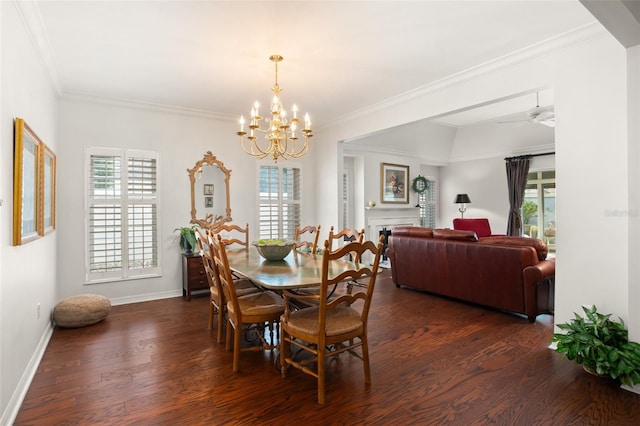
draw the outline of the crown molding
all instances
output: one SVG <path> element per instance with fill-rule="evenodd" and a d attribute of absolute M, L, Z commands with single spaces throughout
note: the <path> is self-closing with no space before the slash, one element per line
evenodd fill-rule
<path fill-rule="evenodd" d="M 26 29 L 26 31 L 49 78 L 55 91 L 58 95 L 62 95 L 62 85 L 57 70 L 55 58 L 49 40 L 38 5 L 36 1 L 24 1 L 14 0 L 13 3 Z"/>
<path fill-rule="evenodd" d="M 345 123 L 397 105 L 405 103 L 415 98 L 422 97 L 429 94 L 494 71 L 530 61 L 534 59 L 554 53 L 608 34 L 605 28 L 597 20 L 568 32 L 561 34 L 519 50 L 451 75 L 429 84 L 422 86 L 355 111 L 329 121 L 334 126 L 340 123 Z"/>
<path fill-rule="evenodd" d="M 555 151 L 555 144 L 546 144 L 542 145 L 538 145 L 511 151 L 501 151 L 485 153 L 485 154 L 474 155 L 463 157 L 451 158 L 449 162 L 452 163 L 458 163 L 462 162 L 482 160 L 498 158 L 503 158 L 513 156 L 527 155 L 530 154 L 532 155 L 546 153 L 551 151 Z"/>
<path fill-rule="evenodd" d="M 64 93 L 59 96 L 61 100 L 77 101 L 126 108 L 142 109 L 152 111 L 191 116 L 213 119 L 223 121 L 237 121 L 237 116 L 231 114 L 211 112 L 211 111 L 194 108 L 181 107 L 156 103 L 135 100 L 123 98 L 113 98 L 101 97 L 77 93 Z"/>
<path fill-rule="evenodd" d="M 371 147 L 359 145 L 353 145 L 343 144 L 343 154 L 354 156 L 360 156 L 364 154 L 379 154 L 391 156 L 409 157 L 418 160 L 423 164 L 434 166 L 446 166 L 450 163 L 441 159 L 436 159 L 432 157 L 422 155 L 418 153 L 410 153 L 406 151 L 397 150 L 384 147 L 374 146 Z"/>

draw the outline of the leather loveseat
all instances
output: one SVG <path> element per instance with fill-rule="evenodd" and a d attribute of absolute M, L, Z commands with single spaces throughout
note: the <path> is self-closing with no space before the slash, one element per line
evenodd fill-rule
<path fill-rule="evenodd" d="M 477 238 L 476 232 L 403 226 L 393 228 L 386 254 L 390 258 L 393 282 L 398 287 L 404 286 L 509 312 L 526 315 L 530 323 L 534 322 L 538 314 L 553 313 L 553 291 L 555 271 L 555 259 L 546 259 L 547 254 L 546 245 L 541 240 L 519 237 L 497 237 Z"/>

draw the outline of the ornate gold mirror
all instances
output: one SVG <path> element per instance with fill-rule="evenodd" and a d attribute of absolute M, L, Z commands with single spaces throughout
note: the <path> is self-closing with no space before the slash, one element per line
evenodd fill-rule
<path fill-rule="evenodd" d="M 222 162 L 217 159 L 209 150 L 204 156 L 202 160 L 198 161 L 192 169 L 187 169 L 189 176 L 191 187 L 191 222 L 199 225 L 203 227 L 216 227 L 224 223 L 232 220 L 231 215 L 229 187 L 229 182 L 231 170 L 227 169 Z"/>

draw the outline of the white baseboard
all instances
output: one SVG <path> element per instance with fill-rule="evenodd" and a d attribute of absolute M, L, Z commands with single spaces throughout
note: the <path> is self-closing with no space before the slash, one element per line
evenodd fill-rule
<path fill-rule="evenodd" d="M 53 323 L 49 322 L 18 384 L 9 402 L 5 411 L 0 419 L 0 425 L 9 425 L 13 424 L 39 365 L 47 347 L 53 332 Z"/>
<path fill-rule="evenodd" d="M 627 385 L 622 384 L 620 387 L 625 390 L 638 394 L 640 394 L 640 384 L 637 384 L 632 387 Z"/>
<path fill-rule="evenodd" d="M 173 290 L 161 292 L 151 293 L 140 295 L 129 296 L 110 299 L 112 305 L 119 305 L 149 301 L 169 298 L 182 296 L 182 290 L 180 289 L 178 290 Z"/>

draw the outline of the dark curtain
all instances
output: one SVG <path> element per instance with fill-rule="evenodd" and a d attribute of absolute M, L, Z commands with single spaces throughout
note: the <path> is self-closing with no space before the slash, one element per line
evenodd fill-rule
<path fill-rule="evenodd" d="M 512 236 L 520 236 L 522 233 L 522 223 L 520 214 L 523 202 L 531 156 L 520 156 L 518 157 L 506 158 L 506 170 L 508 182 L 508 191 L 510 207 L 508 218 L 507 235 Z"/>

